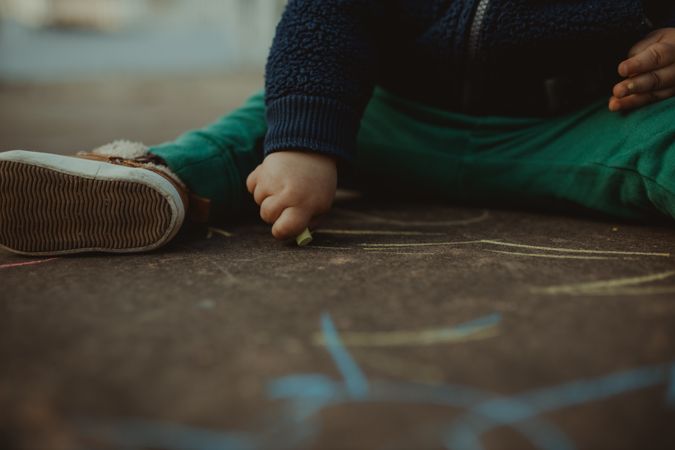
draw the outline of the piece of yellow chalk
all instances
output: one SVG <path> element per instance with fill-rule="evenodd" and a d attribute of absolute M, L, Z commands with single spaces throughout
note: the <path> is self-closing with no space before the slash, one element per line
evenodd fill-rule
<path fill-rule="evenodd" d="M 306 246 L 312 242 L 313 238 L 308 228 L 306 228 L 298 237 L 297 235 L 296 241 L 298 246 L 302 247 Z"/>

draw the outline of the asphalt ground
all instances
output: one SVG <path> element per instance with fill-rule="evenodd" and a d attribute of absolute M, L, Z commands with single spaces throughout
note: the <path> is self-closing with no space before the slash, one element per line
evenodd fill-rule
<path fill-rule="evenodd" d="M 272 240 L 268 227 L 253 217 L 208 228 L 187 230 L 166 248 L 153 253 L 128 256 L 95 255 L 57 258 L 29 258 L 0 253 L 0 448 L 14 449 L 418 449 L 667 449 L 675 442 L 675 238 L 672 224 L 643 225 L 550 213 L 461 206 L 341 192 L 335 209 L 306 249 Z M 238 105 L 262 83 L 259 76 L 246 74 L 158 80 L 114 79 L 76 84 L 0 86 L 0 151 L 18 148 L 67 154 L 121 138 L 155 144 L 211 120 Z"/>

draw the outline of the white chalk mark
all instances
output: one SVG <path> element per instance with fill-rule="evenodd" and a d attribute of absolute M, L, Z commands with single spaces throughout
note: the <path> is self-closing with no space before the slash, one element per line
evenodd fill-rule
<path fill-rule="evenodd" d="M 489 211 L 485 210 L 479 216 L 467 219 L 462 219 L 446 221 L 430 221 L 408 220 L 403 220 L 389 219 L 371 214 L 337 208 L 333 211 L 345 216 L 350 216 L 358 219 L 364 221 L 401 226 L 459 226 L 475 224 L 487 220 L 490 216 Z"/>
<path fill-rule="evenodd" d="M 208 258 L 207 260 L 220 272 L 226 277 L 226 281 L 231 284 L 239 282 L 238 281 L 238 279 L 227 269 L 223 267 L 216 261 L 212 259 Z"/>
<path fill-rule="evenodd" d="M 381 244 L 363 243 L 359 245 L 367 249 L 378 248 L 397 248 L 414 247 L 437 246 L 454 246 L 459 245 L 482 244 L 537 250 L 566 253 L 573 253 L 599 255 L 645 256 L 662 257 L 671 258 L 671 253 L 644 252 L 624 251 L 579 249 L 556 247 L 550 247 L 529 245 L 492 240 L 476 240 L 472 241 L 442 242 L 409 243 L 397 244 Z"/>
<path fill-rule="evenodd" d="M 394 255 L 425 255 L 423 256 L 437 255 L 437 253 L 431 252 L 401 252 L 393 251 L 386 249 L 369 249 L 371 253 L 387 254 Z"/>
<path fill-rule="evenodd" d="M 17 267 L 21 267 L 37 265 L 45 263 L 55 260 L 59 258 L 51 258 L 49 259 L 41 260 L 25 262 L 17 263 L 12 263 L 8 264 L 0 265 L 0 270 L 5 269 L 13 268 Z"/>
<path fill-rule="evenodd" d="M 371 251 L 382 249 L 391 248 L 406 248 L 438 246 L 447 246 L 464 245 L 479 244 L 484 241 L 478 240 L 471 241 L 442 242 L 428 243 L 420 243 L 388 244 L 384 244 L 362 243 L 357 245 L 364 247 L 364 250 Z"/>
<path fill-rule="evenodd" d="M 493 253 L 505 254 L 517 256 L 534 257 L 542 258 L 563 259 L 570 259 L 597 260 L 604 260 L 617 259 L 616 257 L 602 256 L 589 256 L 567 255 L 558 255 L 535 253 L 528 253 L 514 252 L 494 250 L 486 250 Z"/>
<path fill-rule="evenodd" d="M 596 294 L 602 291 L 612 291 L 616 294 L 624 290 L 616 288 L 622 288 L 628 286 L 634 286 L 656 281 L 660 281 L 675 276 L 675 271 L 669 271 L 645 276 L 624 278 L 605 280 L 590 282 L 562 285 L 539 288 L 533 288 L 529 291 L 533 293 L 554 295 L 557 294 Z"/>
<path fill-rule="evenodd" d="M 615 289 L 603 289 L 580 291 L 574 293 L 580 295 L 601 296 L 642 296 L 653 295 L 670 294 L 675 293 L 675 286 L 666 286 L 662 287 L 627 287 Z"/>
<path fill-rule="evenodd" d="M 348 247 L 340 247 L 322 246 L 313 245 L 308 249 L 316 249 L 335 250 L 352 250 L 352 248 Z"/>
<path fill-rule="evenodd" d="M 234 236 L 234 234 L 218 228 L 213 227 L 209 227 L 208 229 L 208 233 L 207 238 L 210 239 L 213 235 L 214 233 L 220 235 L 224 237 L 229 238 Z"/>
<path fill-rule="evenodd" d="M 350 230 L 328 229 L 321 229 L 315 231 L 316 234 L 337 235 L 372 235 L 395 236 L 443 236 L 447 233 L 433 233 L 410 231 L 399 231 L 377 230 Z"/>
<path fill-rule="evenodd" d="M 578 249 L 554 247 L 537 246 L 505 242 L 493 240 L 482 240 L 481 243 L 503 246 L 547 251 L 571 253 L 616 255 L 639 256 L 671 257 L 671 253 L 636 252 L 630 251 L 614 251 L 596 250 Z"/>
<path fill-rule="evenodd" d="M 250 258 L 239 258 L 231 260 L 229 262 L 245 263 L 258 261 L 264 259 L 269 259 L 273 257 L 277 257 L 283 255 L 290 254 L 297 255 L 297 250 L 288 250 L 286 251 L 276 251 L 272 254 L 265 254 L 257 256 Z M 315 246 L 310 246 L 313 248 L 318 248 Z"/>

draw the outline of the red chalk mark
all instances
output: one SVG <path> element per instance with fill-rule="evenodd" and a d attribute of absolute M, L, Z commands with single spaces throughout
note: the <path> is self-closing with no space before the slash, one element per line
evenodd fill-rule
<path fill-rule="evenodd" d="M 8 264 L 0 265 L 0 270 L 12 268 L 25 266 L 29 266 L 41 264 L 52 261 L 57 259 L 59 258 L 51 258 L 49 259 L 17 263 Z"/>

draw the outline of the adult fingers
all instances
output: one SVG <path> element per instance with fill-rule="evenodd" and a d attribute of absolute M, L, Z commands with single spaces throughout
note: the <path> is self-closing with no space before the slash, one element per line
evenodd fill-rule
<path fill-rule="evenodd" d="M 619 99 L 615 97 L 610 98 L 609 109 L 612 111 L 622 111 L 634 109 L 639 107 L 675 96 L 675 88 L 670 88 L 662 90 L 647 92 L 648 93 L 635 94 Z"/>
<path fill-rule="evenodd" d="M 275 238 L 281 240 L 292 238 L 300 234 L 307 226 L 312 216 L 305 210 L 297 207 L 287 207 L 281 214 L 272 227 L 272 233 Z"/>
<path fill-rule="evenodd" d="M 644 38 L 637 43 L 629 50 L 628 55 L 630 57 L 632 57 L 643 51 L 648 47 L 653 44 L 660 41 L 664 36 L 663 30 L 658 29 L 650 33 Z"/>
<path fill-rule="evenodd" d="M 273 224 L 279 218 L 285 207 L 283 203 L 278 195 L 271 195 L 264 199 L 260 207 L 260 216 L 262 220 L 269 224 Z"/>
<path fill-rule="evenodd" d="M 623 81 L 617 84 L 613 90 L 613 95 L 618 98 L 622 98 L 631 94 L 644 93 L 651 91 L 657 91 L 666 89 L 675 86 L 675 65 L 671 65 L 665 68 L 645 73 Z"/>
<path fill-rule="evenodd" d="M 619 66 L 618 71 L 621 76 L 626 77 L 630 77 L 650 71 L 662 68 L 675 63 L 675 48 L 670 44 L 662 42 L 657 42 L 650 45 L 642 51 L 622 62 Z"/>

